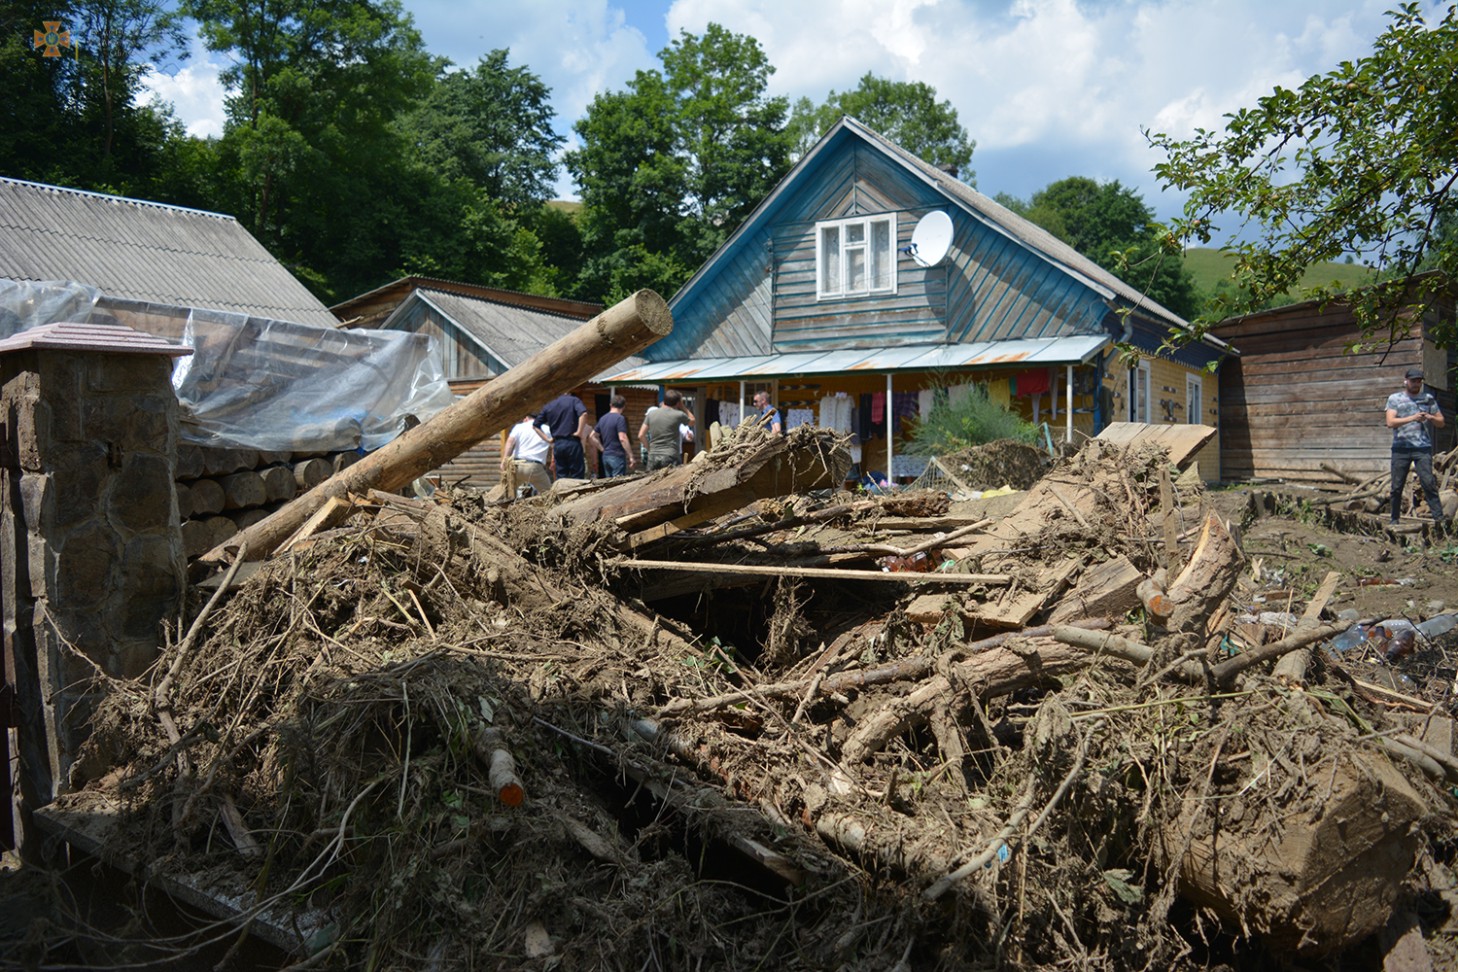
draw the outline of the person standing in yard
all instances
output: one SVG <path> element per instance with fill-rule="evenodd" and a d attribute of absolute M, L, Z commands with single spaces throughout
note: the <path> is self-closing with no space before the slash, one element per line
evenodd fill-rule
<path fill-rule="evenodd" d="M 777 435 L 783 433 L 783 424 L 777 409 L 770 402 L 770 397 L 768 391 L 759 391 L 754 394 L 753 403 L 758 412 L 757 421 L 759 427 L 767 429 Z"/>
<path fill-rule="evenodd" d="M 569 392 L 564 392 L 546 404 L 536 416 L 537 423 L 548 427 L 551 434 L 558 478 L 587 479 L 584 444 L 587 423 L 586 408 L 581 399 Z"/>
<path fill-rule="evenodd" d="M 592 434 L 593 443 L 601 450 L 603 467 L 606 477 L 625 476 L 629 469 L 636 467 L 637 461 L 632 451 L 628 435 L 627 424 L 623 414 L 626 404 L 625 397 L 616 393 L 611 399 L 610 412 L 599 420 Z"/>
<path fill-rule="evenodd" d="M 1438 526 L 1443 528 L 1445 520 L 1433 471 L 1433 448 L 1432 429 L 1444 427 L 1444 418 L 1434 396 L 1424 386 L 1422 368 L 1411 368 L 1406 371 L 1403 390 L 1390 395 L 1386 403 L 1386 424 L 1393 432 L 1390 473 L 1391 483 L 1390 524 L 1394 526 L 1399 522 L 1401 500 L 1410 468 L 1415 467 L 1431 515 Z"/>
<path fill-rule="evenodd" d="M 647 468 L 650 472 L 658 469 L 681 464 L 683 441 L 680 426 L 692 426 L 695 417 L 680 409 L 682 394 L 676 390 L 670 389 L 665 395 L 662 405 L 649 410 L 638 433 L 639 440 L 647 444 Z"/>
<path fill-rule="evenodd" d="M 551 486 L 548 464 L 551 456 L 551 440 L 536 424 L 533 416 L 527 415 L 511 431 L 503 448 L 501 466 L 504 480 L 513 493 L 521 484 L 530 484 L 537 493 L 545 493 Z"/>

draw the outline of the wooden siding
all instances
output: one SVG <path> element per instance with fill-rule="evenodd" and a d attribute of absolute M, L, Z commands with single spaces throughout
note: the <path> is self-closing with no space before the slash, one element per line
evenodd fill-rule
<path fill-rule="evenodd" d="M 1359 337 L 1358 326 L 1346 306 L 1303 304 L 1220 326 L 1218 334 L 1241 351 L 1240 359 L 1227 362 L 1220 373 L 1223 477 L 1235 480 L 1274 478 L 1292 481 L 1333 481 L 1336 477 L 1321 466 L 1326 463 L 1351 476 L 1366 479 L 1387 471 L 1393 434 L 1386 428 L 1383 408 L 1388 395 L 1401 389 L 1403 370 L 1418 363 L 1435 372 L 1432 388 L 1449 422 L 1435 433 L 1436 447 L 1446 450 L 1454 440 L 1454 397 L 1440 368 L 1423 363 L 1435 357 L 1432 347 L 1417 333 L 1375 351 L 1349 355 L 1345 348 Z M 1449 356 L 1437 351 L 1438 359 L 1451 368 Z"/>

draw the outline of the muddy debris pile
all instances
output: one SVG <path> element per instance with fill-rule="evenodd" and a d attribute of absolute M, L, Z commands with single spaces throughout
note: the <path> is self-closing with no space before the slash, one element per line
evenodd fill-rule
<path fill-rule="evenodd" d="M 1429 923 L 1448 871 L 1458 759 L 1433 739 L 1452 714 L 1444 687 L 1381 691 L 1321 648 L 1343 626 L 1322 616 L 1332 584 L 1308 597 L 1294 626 L 1253 625 L 1240 602 L 1248 567 L 1235 528 L 1210 511 L 1200 483 L 1172 468 L 1164 451 L 1090 443 L 1014 497 L 955 505 L 936 491 L 874 496 L 838 489 L 849 463 L 844 444 L 827 432 L 799 428 L 787 437 L 745 433 L 684 468 L 501 505 L 444 490 L 431 502 L 379 495 L 361 499 L 349 519 L 230 581 L 143 683 L 111 683 L 89 744 L 87 785 L 62 806 L 121 808 L 113 840 L 157 872 L 241 874 L 244 914 L 289 930 L 310 967 L 700 969 L 1251 968 L 1274 961 L 1379 960 L 1420 911 Z"/>

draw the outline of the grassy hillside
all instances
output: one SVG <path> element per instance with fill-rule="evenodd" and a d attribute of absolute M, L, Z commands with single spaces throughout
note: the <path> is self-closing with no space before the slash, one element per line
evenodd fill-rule
<path fill-rule="evenodd" d="M 1185 252 L 1185 266 L 1191 273 L 1201 291 L 1207 293 L 1213 292 L 1218 282 L 1228 277 L 1234 262 L 1234 255 L 1211 248 L 1191 248 Z M 1302 285 L 1306 287 L 1322 286 L 1337 283 L 1348 289 L 1362 286 L 1372 281 L 1372 271 L 1363 265 L 1328 262 L 1311 268 L 1303 278 Z M 1300 294 L 1293 294 L 1290 299 L 1294 301 L 1303 299 Z"/>

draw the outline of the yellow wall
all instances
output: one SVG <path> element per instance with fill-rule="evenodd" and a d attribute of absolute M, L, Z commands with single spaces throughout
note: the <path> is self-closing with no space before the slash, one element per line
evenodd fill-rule
<path fill-rule="evenodd" d="M 1146 357 L 1141 360 L 1149 364 L 1151 409 L 1148 421 L 1152 424 L 1182 424 L 1190 422 L 1218 428 L 1218 376 L 1164 358 Z M 1105 360 L 1105 386 L 1112 402 L 1111 414 L 1106 416 L 1107 421 L 1127 421 L 1129 417 L 1129 367 L 1116 351 L 1110 351 Z M 1219 457 L 1219 432 L 1196 454 L 1194 462 L 1203 481 L 1211 482 L 1220 480 Z M 1195 418 L 1186 417 L 1186 378 L 1191 375 L 1200 376 L 1202 386 L 1201 415 Z"/>

